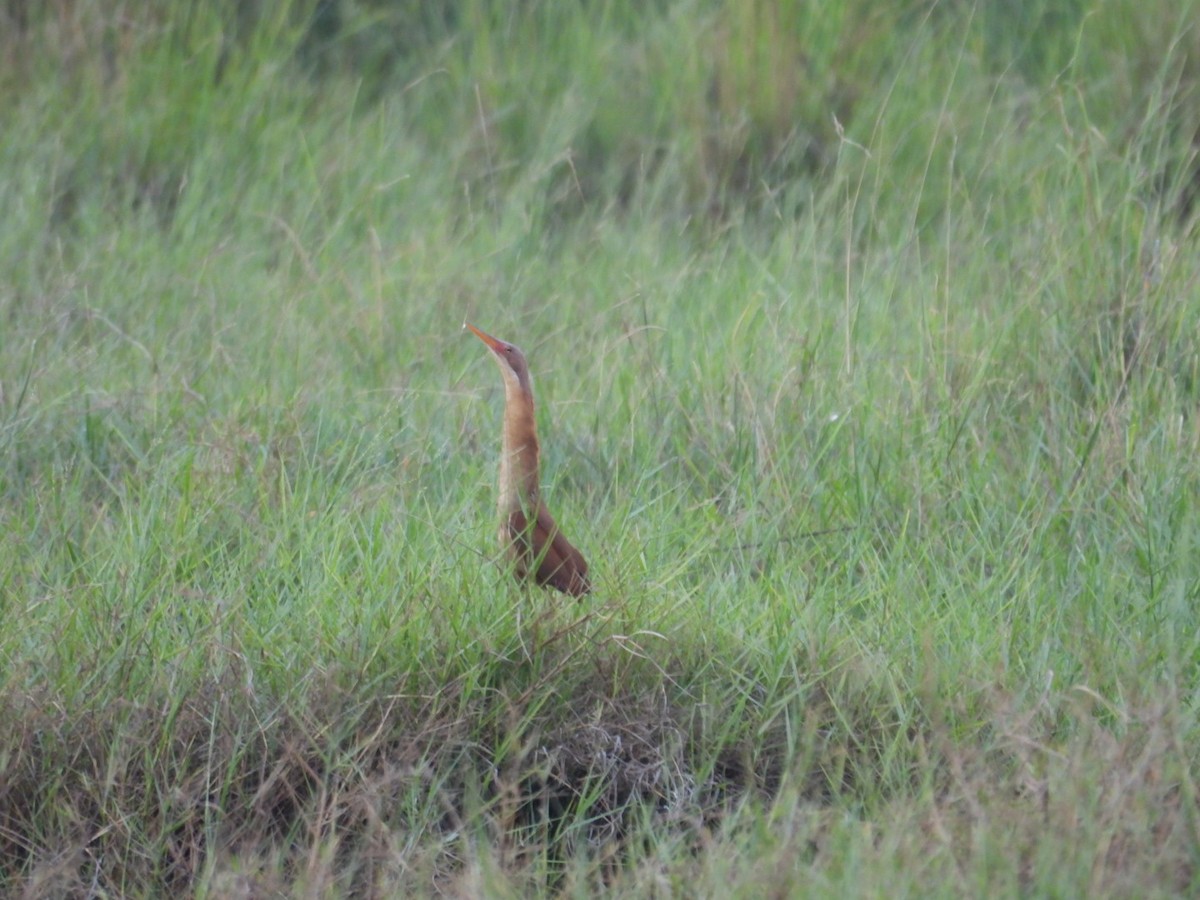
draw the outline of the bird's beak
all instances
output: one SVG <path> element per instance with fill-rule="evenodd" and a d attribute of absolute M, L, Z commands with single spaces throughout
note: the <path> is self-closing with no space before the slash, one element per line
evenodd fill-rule
<path fill-rule="evenodd" d="M 487 334 L 469 323 L 464 322 L 465 326 L 478 337 L 494 352 L 501 353 L 503 349 L 503 343 L 497 339 Z"/>

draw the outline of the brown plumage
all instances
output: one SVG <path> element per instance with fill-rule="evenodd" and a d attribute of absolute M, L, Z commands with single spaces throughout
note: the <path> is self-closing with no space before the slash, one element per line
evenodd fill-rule
<path fill-rule="evenodd" d="M 514 560 L 517 577 L 533 577 L 538 584 L 547 585 L 575 597 L 590 592 L 586 560 L 561 532 L 539 495 L 539 443 L 537 438 L 531 378 L 524 355 L 516 346 L 497 339 L 466 323 L 467 327 L 490 348 L 503 376 L 505 388 L 505 405 L 502 452 L 500 462 L 498 507 L 500 516 L 499 539 L 503 550 Z"/>

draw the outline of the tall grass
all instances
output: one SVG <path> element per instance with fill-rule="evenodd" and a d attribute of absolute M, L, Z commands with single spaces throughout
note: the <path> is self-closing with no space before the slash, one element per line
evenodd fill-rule
<path fill-rule="evenodd" d="M 1172 895 L 1196 890 L 1196 762 L 1198 396 L 1195 9 L 1102 5 L 844 4 L 836 15 L 792 3 L 385 4 L 196 5 L 8 4 L 0 17 L 0 612 L 0 887 L 12 895 L 263 895 L 816 893 Z M 514 585 L 494 549 L 493 490 L 502 391 L 463 318 L 523 345 L 535 374 L 549 504 L 592 563 L 597 591 L 580 604 Z"/>

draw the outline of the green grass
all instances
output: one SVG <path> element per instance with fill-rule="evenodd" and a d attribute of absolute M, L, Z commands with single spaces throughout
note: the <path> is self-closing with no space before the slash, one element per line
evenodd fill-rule
<path fill-rule="evenodd" d="M 845 3 L 839 17 L 785 2 L 389 4 L 276 5 L 196 6 L 159 0 L 137 16 L 110 3 L 0 8 L 0 722 L 0 893 L 22 896 L 512 896 L 1181 895 L 1197 890 L 1200 606 L 1200 263 L 1195 230 L 1200 41 L 1191 4 L 920 4 Z M 549 506 L 591 563 L 595 593 L 579 603 L 514 585 L 496 555 L 493 507 L 502 385 L 479 343 L 460 329 L 465 318 L 525 348 L 535 377 Z"/>

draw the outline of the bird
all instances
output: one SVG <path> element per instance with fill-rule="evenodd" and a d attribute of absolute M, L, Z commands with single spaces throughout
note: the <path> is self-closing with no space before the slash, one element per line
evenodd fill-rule
<path fill-rule="evenodd" d="M 539 482 L 539 443 L 536 429 L 532 383 L 526 358 L 518 347 L 488 334 L 464 321 L 465 326 L 487 345 L 500 369 L 505 389 L 505 403 L 498 485 L 499 539 L 502 550 L 513 561 L 515 575 L 522 580 L 533 579 L 536 583 L 578 598 L 591 591 L 587 562 L 558 527 L 541 497 Z"/>

